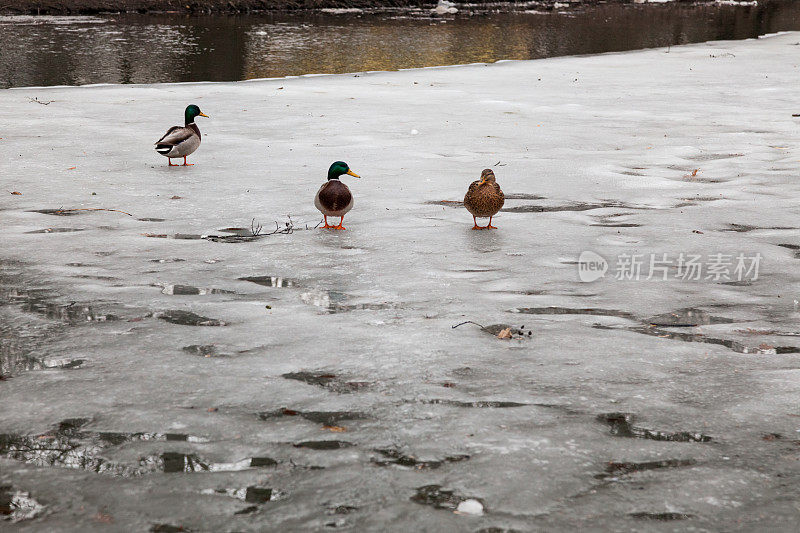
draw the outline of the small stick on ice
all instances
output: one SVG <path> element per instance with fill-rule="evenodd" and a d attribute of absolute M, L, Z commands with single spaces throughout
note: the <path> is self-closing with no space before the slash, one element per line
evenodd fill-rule
<path fill-rule="evenodd" d="M 54 101 L 41 101 L 37 98 L 39 97 L 30 98 L 29 96 L 29 101 L 33 103 L 37 103 L 43 105 L 48 105 Z"/>
<path fill-rule="evenodd" d="M 477 323 L 473 321 L 466 321 L 455 325 L 450 328 L 453 329 L 466 324 L 473 324 L 478 326 L 482 329 L 484 330 L 488 329 L 484 326 Z"/>
<path fill-rule="evenodd" d="M 251 235 L 255 237 L 260 235 L 261 234 L 262 226 L 261 224 L 257 224 L 255 218 L 253 218 L 251 222 Z"/>

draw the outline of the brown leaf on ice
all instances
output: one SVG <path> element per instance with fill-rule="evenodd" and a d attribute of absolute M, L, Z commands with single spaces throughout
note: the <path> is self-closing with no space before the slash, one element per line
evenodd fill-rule
<path fill-rule="evenodd" d="M 497 336 L 498 339 L 511 339 L 512 337 L 511 328 L 509 327 L 500 331 Z"/>
<path fill-rule="evenodd" d="M 93 519 L 98 522 L 109 524 L 113 523 L 114 521 L 113 517 L 110 515 L 100 512 L 99 512 L 93 516 Z"/>
<path fill-rule="evenodd" d="M 9 194 L 14 195 L 22 195 L 22 193 L 18 191 L 13 191 Z"/>
<path fill-rule="evenodd" d="M 177 195 L 175 195 L 169 198 L 172 200 L 175 200 L 182 199 L 182 197 Z"/>
<path fill-rule="evenodd" d="M 342 433 L 347 431 L 345 427 L 325 425 L 322 429 L 337 433 Z"/>

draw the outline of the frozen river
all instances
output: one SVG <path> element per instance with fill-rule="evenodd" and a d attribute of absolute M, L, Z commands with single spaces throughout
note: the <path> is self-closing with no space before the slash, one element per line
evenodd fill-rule
<path fill-rule="evenodd" d="M 245 82 L 9 90 L 0 92 L 3 230 L 0 275 L 0 510 L 18 522 L 0 522 L 0 529 L 15 531 L 308 531 L 754 530 L 797 531 L 800 482 L 798 251 L 798 98 L 800 33 L 755 40 L 719 42 L 624 53 L 382 73 Z M 345 233 L 310 229 L 320 221 L 312 199 L 332 160 L 343 159 L 364 179 L 348 181 L 356 198 Z M 167 126 L 179 120 L 186 103 L 197 103 L 211 118 L 198 123 L 205 136 L 191 167 L 169 167 L 151 146 Z M 492 167 L 508 198 L 493 231 L 471 232 L 472 219 L 457 202 L 484 167 Z M 584 251 L 584 265 L 608 265 L 604 278 L 581 283 L 577 264 Z M 468 498 L 482 502 L 482 516 L 452 512 Z M 254 220 L 263 226 L 261 238 L 245 238 Z M 681 260 L 697 256 L 698 280 Z M 501 326 L 512 326 L 513 339 L 496 338 Z"/>
<path fill-rule="evenodd" d="M 475 5 L 454 15 L 435 17 L 427 9 L 390 11 L 382 13 L 332 13 L 229 16 L 133 15 L 110 15 L 87 17 L 0 17 L 0 87 L 79 85 L 99 83 L 153 83 L 199 81 L 226 81 L 316 73 L 339 73 L 538 58 L 629 50 L 725 39 L 742 39 L 779 31 L 800 30 L 800 3 L 789 0 L 760 0 L 757 5 L 671 3 L 654 5 L 608 4 L 571 7 L 565 2 L 552 11 L 530 10 L 512 13 L 487 13 Z"/>

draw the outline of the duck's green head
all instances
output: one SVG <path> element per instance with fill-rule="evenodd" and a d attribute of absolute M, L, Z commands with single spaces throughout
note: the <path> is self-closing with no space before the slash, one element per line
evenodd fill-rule
<path fill-rule="evenodd" d="M 361 178 L 356 174 L 349 168 L 348 164 L 342 161 L 336 161 L 330 166 L 328 174 L 328 180 L 335 179 L 339 179 L 339 177 L 345 174 L 358 178 Z"/>
<path fill-rule="evenodd" d="M 200 109 L 197 105 L 191 104 L 185 110 L 185 123 L 189 124 L 194 122 L 195 117 L 200 116 L 204 117 L 209 118 L 206 114 L 202 113 Z"/>

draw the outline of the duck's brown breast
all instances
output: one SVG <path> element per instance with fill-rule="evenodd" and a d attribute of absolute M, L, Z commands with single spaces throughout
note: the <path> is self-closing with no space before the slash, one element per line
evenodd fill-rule
<path fill-rule="evenodd" d="M 493 216 L 501 209 L 504 204 L 504 194 L 496 182 L 487 183 L 483 185 L 479 185 L 479 180 L 471 184 L 464 198 L 464 204 L 468 211 L 474 216 L 483 218 Z"/>
<path fill-rule="evenodd" d="M 348 187 L 344 184 L 337 180 L 330 180 L 322 186 L 318 193 L 317 198 L 320 205 L 326 211 L 337 214 L 349 210 L 352 205 L 353 199 L 352 195 Z"/>

